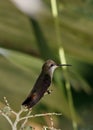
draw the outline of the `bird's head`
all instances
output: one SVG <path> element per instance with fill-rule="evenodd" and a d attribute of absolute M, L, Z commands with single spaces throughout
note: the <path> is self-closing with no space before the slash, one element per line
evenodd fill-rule
<path fill-rule="evenodd" d="M 52 77 L 54 70 L 59 67 L 64 66 L 70 66 L 72 65 L 64 64 L 58 64 L 53 61 L 53 60 L 50 59 L 46 61 L 42 67 L 42 70 L 43 72 L 48 74 Z"/>

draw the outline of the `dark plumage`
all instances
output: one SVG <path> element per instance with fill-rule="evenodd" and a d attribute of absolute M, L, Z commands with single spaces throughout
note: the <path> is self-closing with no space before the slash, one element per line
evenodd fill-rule
<path fill-rule="evenodd" d="M 33 106 L 39 102 L 39 101 L 43 96 L 45 92 L 47 92 L 52 80 L 53 73 L 56 68 L 60 66 L 61 66 L 63 65 L 58 65 L 52 60 L 47 60 L 42 67 L 42 70 L 38 78 L 37 79 L 35 84 L 30 93 L 23 103 L 21 104 L 24 106 L 28 108 L 28 109 L 33 107 Z M 65 64 L 64 66 L 66 66 Z"/>

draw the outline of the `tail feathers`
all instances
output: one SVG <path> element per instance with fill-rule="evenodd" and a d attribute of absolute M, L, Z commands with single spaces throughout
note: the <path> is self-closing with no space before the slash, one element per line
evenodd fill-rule
<path fill-rule="evenodd" d="M 28 109 L 31 108 L 40 100 L 41 96 L 36 93 L 34 93 L 32 94 L 26 98 L 26 100 L 21 104 L 24 106 L 28 108 Z"/>
<path fill-rule="evenodd" d="M 24 106 L 28 108 L 28 109 L 34 106 L 35 104 L 34 100 L 31 99 L 31 97 L 29 97 L 21 104 Z"/>

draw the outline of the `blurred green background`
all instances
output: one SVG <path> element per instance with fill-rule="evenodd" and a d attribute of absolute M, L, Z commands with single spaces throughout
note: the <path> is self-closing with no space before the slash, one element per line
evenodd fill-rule
<path fill-rule="evenodd" d="M 60 61 L 59 54 L 59 50 L 61 46 L 64 50 L 67 62 L 73 66 L 69 68 L 68 67 L 67 71 L 71 87 L 71 91 L 73 99 L 75 115 L 75 120 L 78 124 L 79 121 L 78 128 L 80 130 L 93 130 L 93 95 L 92 91 L 93 87 L 93 52 L 93 0 L 57 0 L 58 13 L 59 13 L 58 17 L 55 22 L 55 20 L 52 15 L 51 10 L 51 5 L 49 0 L 45 0 L 43 1 L 46 6 L 46 11 L 37 15 L 33 16 L 29 16 L 23 13 L 18 9 L 15 6 L 11 1 L 7 0 L 1 0 L 0 3 L 0 107 L 2 107 L 3 102 L 3 97 L 6 96 L 12 108 L 17 111 L 20 109 L 21 104 L 31 89 L 36 79 L 40 72 L 43 62 L 48 59 L 52 59 L 59 63 Z M 65 85 L 65 74 L 64 70 L 58 69 L 54 75 L 52 86 L 53 91 L 51 95 L 44 97 L 33 109 L 33 113 L 56 112 L 61 112 L 63 115 L 60 117 L 55 118 L 55 126 L 62 129 L 67 130 L 72 130 L 71 113 L 69 106 L 69 99 Z M 10 127 L 6 120 L 0 115 L 0 129 L 3 130 L 7 128 L 7 130 L 11 128 Z M 47 124 L 47 119 L 41 118 L 43 119 L 30 120 L 31 122 L 41 126 Z M 80 118 L 84 122 L 83 124 L 79 122 Z M 59 46 L 58 39 L 60 39 L 61 42 Z"/>

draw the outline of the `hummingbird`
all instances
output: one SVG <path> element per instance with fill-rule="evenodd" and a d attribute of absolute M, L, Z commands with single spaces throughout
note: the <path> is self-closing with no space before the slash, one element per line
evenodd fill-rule
<path fill-rule="evenodd" d="M 43 64 L 41 72 L 34 85 L 31 91 L 27 97 L 22 104 L 22 106 L 24 106 L 29 109 L 31 109 L 34 105 L 38 103 L 41 98 L 43 97 L 46 92 L 49 94 L 50 94 L 50 91 L 48 89 L 52 81 L 53 74 L 55 69 L 62 66 L 72 66 L 68 64 L 55 64 L 57 63 L 50 59 L 46 61 L 45 62 L 44 64 Z"/>

